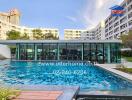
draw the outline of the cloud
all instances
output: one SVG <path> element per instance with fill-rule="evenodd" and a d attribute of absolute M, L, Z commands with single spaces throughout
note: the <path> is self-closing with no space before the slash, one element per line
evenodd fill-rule
<path fill-rule="evenodd" d="M 73 22 L 77 22 L 77 18 L 75 17 L 70 16 L 66 16 L 66 18 Z"/>
<path fill-rule="evenodd" d="M 110 14 L 110 10 L 109 8 L 114 5 L 119 4 L 124 0 L 87 0 L 86 7 L 83 9 L 82 14 L 81 16 L 83 17 L 82 20 L 86 28 L 90 29 L 96 26 L 101 20 L 105 20 L 106 17 Z"/>

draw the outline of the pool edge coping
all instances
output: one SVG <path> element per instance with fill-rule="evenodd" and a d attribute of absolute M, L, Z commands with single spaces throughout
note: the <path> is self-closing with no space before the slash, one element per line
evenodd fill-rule
<path fill-rule="evenodd" d="M 115 69 L 113 68 L 102 66 L 106 64 L 96 64 L 94 65 L 105 70 L 108 72 L 113 73 L 113 74 L 118 76 L 119 77 L 124 79 L 125 80 L 130 81 L 128 82 L 132 83 L 132 75 L 129 74 Z M 113 64 L 112 63 L 112 65 L 113 65 Z"/>

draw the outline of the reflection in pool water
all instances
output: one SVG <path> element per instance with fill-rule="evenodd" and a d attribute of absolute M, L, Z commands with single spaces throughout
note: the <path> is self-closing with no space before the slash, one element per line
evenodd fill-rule
<path fill-rule="evenodd" d="M 82 88 L 80 89 L 97 90 L 119 90 L 132 88 L 132 83 L 127 82 L 127 81 L 120 78 L 110 73 L 91 64 L 84 62 L 72 62 L 68 61 L 66 62 L 56 61 L 58 62 L 53 61 L 51 62 L 47 61 L 43 62 L 35 62 L 17 61 L 12 61 L 7 68 L 2 65 L 0 67 L 0 82 L 4 82 L 4 83 L 9 85 L 13 84 L 14 85 L 15 84 L 20 85 L 18 84 L 33 85 L 64 85 L 79 86 Z"/>

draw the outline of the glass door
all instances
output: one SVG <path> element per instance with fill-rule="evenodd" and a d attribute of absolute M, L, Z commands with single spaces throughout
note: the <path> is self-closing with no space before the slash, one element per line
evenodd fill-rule
<path fill-rule="evenodd" d="M 35 50 L 34 49 L 35 45 L 33 44 L 28 44 L 27 47 L 27 60 L 34 60 L 35 58 Z"/>

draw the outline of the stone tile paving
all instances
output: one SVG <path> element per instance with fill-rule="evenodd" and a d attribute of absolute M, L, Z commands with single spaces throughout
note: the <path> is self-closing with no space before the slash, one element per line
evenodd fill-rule
<path fill-rule="evenodd" d="M 49 85 L 16 85 L 12 87 L 17 88 L 23 91 L 48 91 L 52 92 L 55 91 L 59 91 L 64 92 L 56 99 L 59 100 L 73 100 L 74 97 L 78 94 L 79 90 L 79 86 L 57 86 L 53 85 L 55 86 Z"/>
<path fill-rule="evenodd" d="M 64 92 L 61 91 L 22 91 L 20 95 L 15 99 L 12 100 L 57 100 L 59 96 Z"/>

